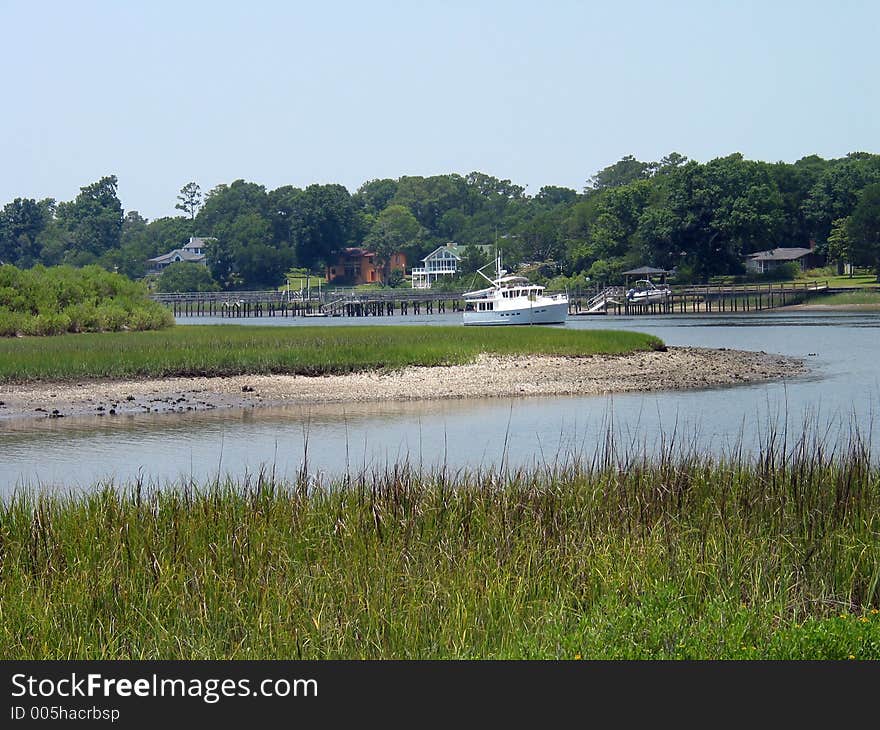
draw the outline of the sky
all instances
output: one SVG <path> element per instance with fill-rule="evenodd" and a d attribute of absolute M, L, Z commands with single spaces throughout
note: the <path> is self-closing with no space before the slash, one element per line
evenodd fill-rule
<path fill-rule="evenodd" d="M 115 173 L 123 206 L 151 219 L 175 214 L 176 195 L 185 183 L 195 180 L 204 191 L 240 178 L 267 186 L 342 183 L 353 193 L 365 180 L 479 171 L 523 185 L 532 196 L 545 184 L 582 189 L 594 173 L 628 154 L 649 162 L 675 151 L 702 162 L 739 151 L 749 159 L 792 162 L 811 153 L 830 159 L 855 151 L 879 152 L 880 4 L 874 0 L 659 1 L 471 0 L 320 2 L 253 0 L 247 2 L 0 0 L 2 95 L 0 103 L 0 205 L 17 197 L 73 199 L 81 187 Z"/>

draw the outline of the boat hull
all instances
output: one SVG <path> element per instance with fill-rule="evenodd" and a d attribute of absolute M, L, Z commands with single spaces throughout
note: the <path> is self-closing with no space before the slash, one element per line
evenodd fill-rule
<path fill-rule="evenodd" d="M 566 321 L 568 314 L 568 302 L 564 301 L 551 304 L 542 304 L 529 307 L 512 308 L 507 310 L 483 311 L 464 311 L 463 316 L 463 325 L 470 326 L 525 325 L 540 324 L 560 324 Z"/>
<path fill-rule="evenodd" d="M 669 296 L 669 291 L 659 291 L 657 292 L 652 292 L 646 295 L 642 295 L 636 294 L 630 297 L 627 297 L 627 302 L 631 304 L 642 304 L 666 301 Z"/>

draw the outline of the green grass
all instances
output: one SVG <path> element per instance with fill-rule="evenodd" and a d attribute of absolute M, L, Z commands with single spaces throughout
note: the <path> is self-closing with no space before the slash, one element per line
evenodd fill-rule
<path fill-rule="evenodd" d="M 756 279 L 731 276 L 724 276 L 712 277 L 711 284 L 729 286 L 735 285 L 752 286 L 766 286 L 770 284 L 774 286 L 793 283 L 810 285 L 827 283 L 830 288 L 852 288 L 875 287 L 880 286 L 875 275 L 869 272 L 860 272 L 851 277 L 847 275 L 837 275 L 835 266 L 823 269 L 813 269 L 802 272 L 795 278 L 778 280 L 765 278 Z"/>
<path fill-rule="evenodd" d="M 136 484 L 120 492 L 108 486 L 80 496 L 42 497 L 19 495 L 0 506 L 0 645 L 4 659 L 131 658 L 585 658 L 880 659 L 880 472 L 859 447 L 836 457 L 823 456 L 820 445 L 804 443 L 785 454 L 777 448 L 753 462 L 712 460 L 704 457 L 609 458 L 514 473 L 417 474 L 404 465 L 322 486 L 307 478 L 284 485 L 264 474 L 239 482 L 153 492 Z"/>
<path fill-rule="evenodd" d="M 811 271 L 806 271 L 797 280 L 798 283 L 823 283 L 827 281 L 830 288 L 857 288 L 878 286 L 877 277 L 872 273 L 867 274 L 859 273 L 853 276 L 832 274 L 833 275 L 825 275 L 820 272 L 815 274 Z"/>
<path fill-rule="evenodd" d="M 240 326 L 179 326 L 166 331 L 67 335 L 50 338 L 0 339 L 0 382 L 145 376 L 261 374 L 259 373 L 334 374 L 371 369 L 391 369 L 414 365 L 444 365 L 471 362 L 480 353 L 586 355 L 602 353 L 621 353 L 662 348 L 662 342 L 654 336 L 628 332 L 554 329 L 541 327 L 495 328 L 380 326 L 256 327 Z"/>
<path fill-rule="evenodd" d="M 837 306 L 850 305 L 872 305 L 880 307 L 880 290 L 876 291 L 870 291 L 860 290 L 858 291 L 837 293 L 833 294 L 813 296 L 807 299 L 806 303 L 810 304 L 833 305 Z"/>

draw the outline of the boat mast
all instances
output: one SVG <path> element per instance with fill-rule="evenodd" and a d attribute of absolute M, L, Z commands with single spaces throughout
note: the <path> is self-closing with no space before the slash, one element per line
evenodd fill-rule
<path fill-rule="evenodd" d="M 478 275 L 479 274 L 491 284 L 498 289 L 499 285 L 497 280 L 500 278 L 500 274 L 496 274 L 496 279 L 494 280 L 488 277 L 482 270 L 492 264 L 487 264 L 477 270 Z M 500 256 L 495 262 L 497 271 L 500 271 Z"/>

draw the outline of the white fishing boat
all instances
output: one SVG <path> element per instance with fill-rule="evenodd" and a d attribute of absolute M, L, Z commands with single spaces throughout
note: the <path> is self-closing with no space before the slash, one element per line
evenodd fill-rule
<path fill-rule="evenodd" d="M 465 309 L 463 316 L 463 325 L 510 325 L 555 324 L 564 323 L 568 315 L 568 294 L 545 294 L 545 287 L 533 283 L 521 276 L 509 275 L 501 266 L 500 253 L 496 258 L 496 278 L 490 279 L 481 269 L 477 272 L 492 285 L 484 289 L 464 293 Z"/>
<path fill-rule="evenodd" d="M 665 301 L 671 293 L 671 289 L 667 287 L 657 287 L 648 279 L 636 281 L 633 287 L 626 291 L 626 298 L 627 302 L 635 304 L 653 303 L 654 302 Z"/>

